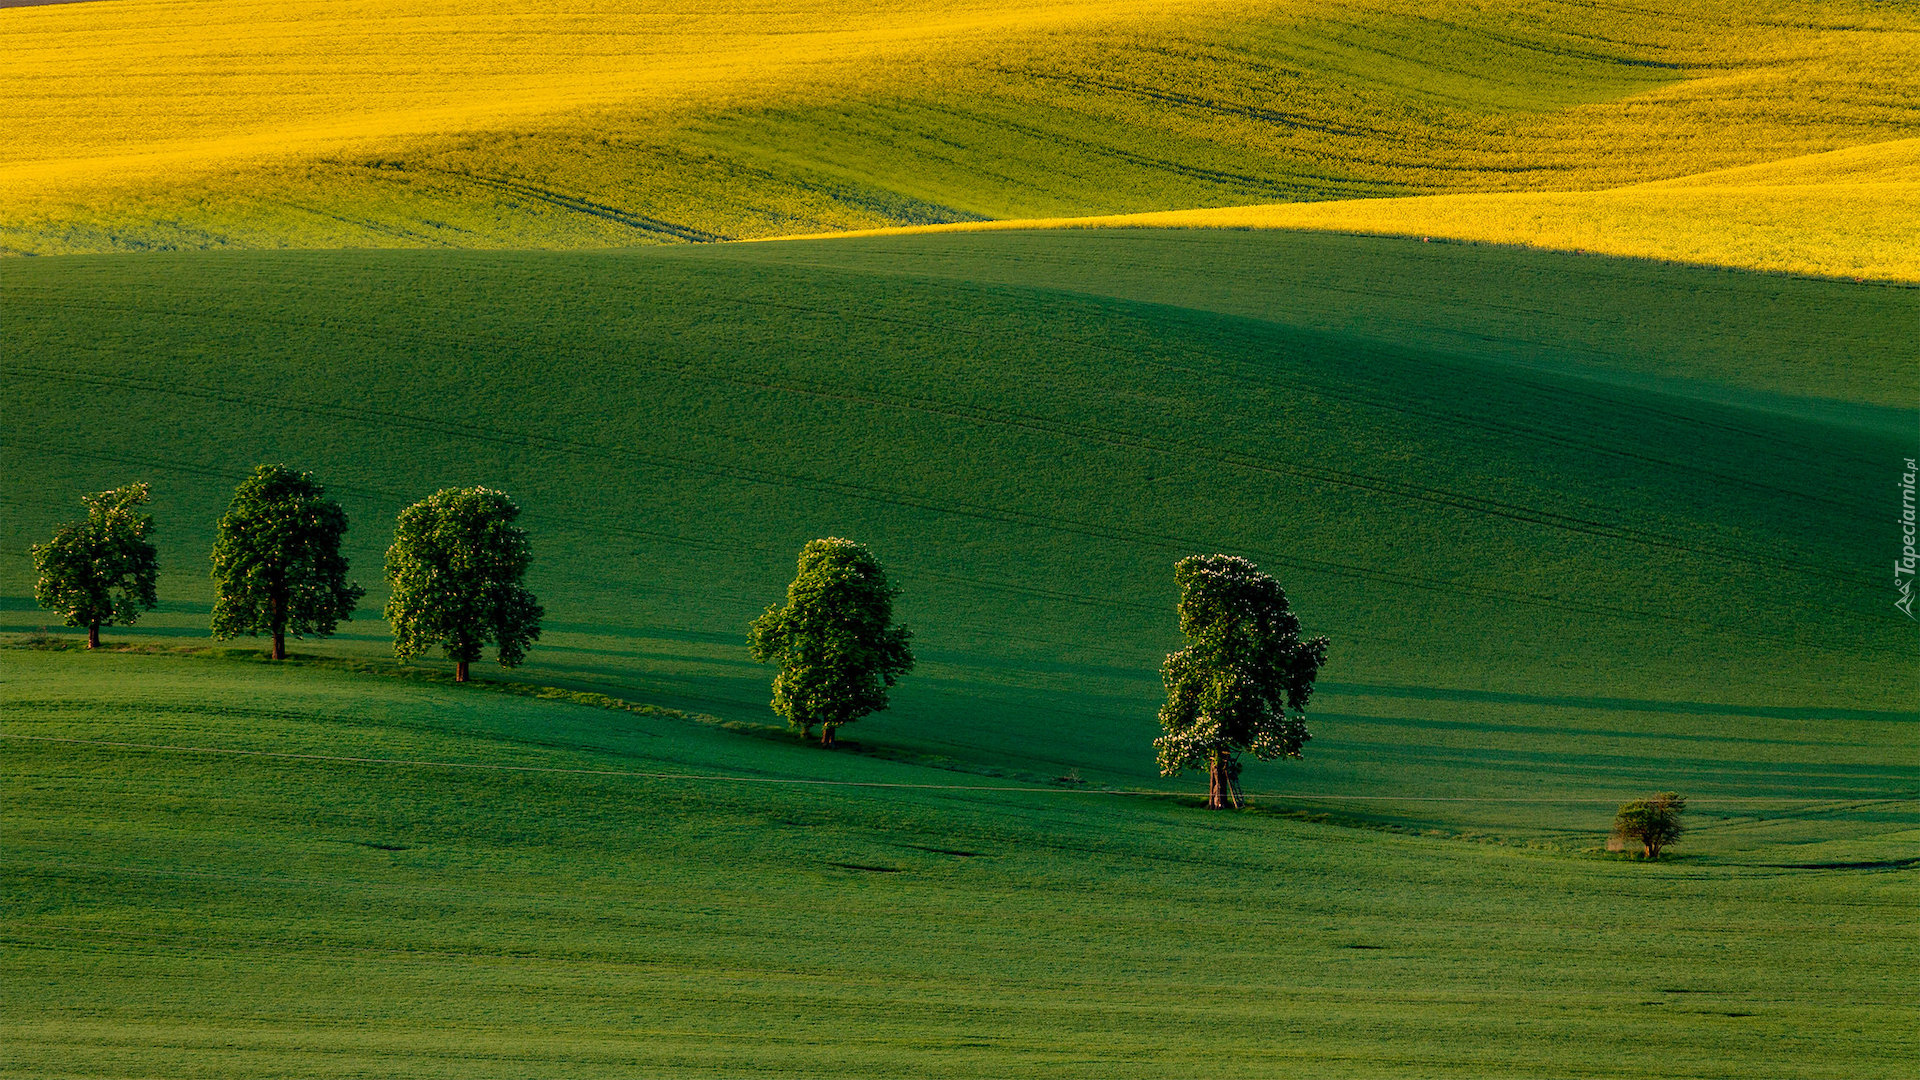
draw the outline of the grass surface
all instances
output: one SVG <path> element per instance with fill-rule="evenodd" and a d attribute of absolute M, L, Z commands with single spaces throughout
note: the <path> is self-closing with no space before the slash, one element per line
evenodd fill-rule
<path fill-rule="evenodd" d="M 1665 4 L 1653 9 L 1584 4 L 1178 4 L 1067 0 L 1044 4 L 894 2 L 854 14 L 824 3 L 761 8 L 633 2 L 582 7 L 427 0 L 381 5 L 119 1 L 0 12 L 0 88 L 19 112 L 0 151 L 0 248 L 34 253 L 221 246 L 594 247 L 974 220 L 1073 216 L 1424 194 L 1592 191 L 1912 137 L 1920 123 L 1908 76 L 1920 54 L 1920 26 L 1909 7 L 1885 4 Z M 1511 240 L 1517 220 L 1505 201 L 1343 211 L 1306 223 Z M 1684 225 L 1699 209 L 1678 196 L 1674 212 L 1629 205 L 1589 248 L 1712 260 L 1727 254 Z M 1822 186 L 1776 207 L 1765 229 L 1814 226 L 1841 213 L 1890 235 L 1912 208 Z M 1822 273 L 1880 265 L 1886 253 L 1836 234 Z M 1727 257 L 1769 267 L 1742 247 Z"/>
<path fill-rule="evenodd" d="M 108 636 L 151 654 L 0 649 L 0 847 L 9 929 L 0 938 L 0 1070 L 12 1075 L 797 1076 L 1901 1077 L 1913 1059 L 1920 799 L 1914 625 L 1891 607 L 1898 469 L 1920 430 L 1911 395 L 1914 290 L 1480 247 L 1294 233 L 1124 229 L 981 233 L 583 253 L 257 252 L 81 256 L 0 264 L 0 627 L 36 629 L 27 551 L 91 489 L 153 481 L 163 609 Z M 507 692 L 447 685 L 440 660 L 398 671 L 373 610 L 291 667 L 205 654 L 210 531 L 235 482 L 270 459 L 315 470 L 353 515 L 348 547 L 373 609 L 393 513 L 441 484 L 497 484 L 525 506 L 549 630 Z M 1255 812 L 1209 815 L 1151 767 L 1159 658 L 1174 645 L 1172 561 L 1214 549 L 1250 555 L 1281 577 L 1308 630 L 1334 639 L 1304 761 L 1248 768 Z M 769 730 L 767 671 L 745 659 L 744 625 L 783 590 L 801 541 L 832 533 L 871 543 L 897 580 L 921 661 L 888 710 L 846 729 L 847 752 L 821 753 Z M 1619 800 L 1670 787 L 1693 796 L 1695 829 L 1672 862 L 1646 867 L 1596 851 Z M 587 708 L 572 693 L 605 693 L 639 708 Z"/>
<path fill-rule="evenodd" d="M 1281 1076 L 1902 1077 L 1914 1058 L 1915 872 L 1884 866 L 1814 867 L 1757 837 L 1818 818 L 1914 836 L 1914 804 L 1742 805 L 1739 799 L 1700 799 L 1687 855 L 1658 867 L 1542 847 L 1480 844 L 1266 814 L 1215 815 L 1182 803 L 1065 790 L 989 791 L 985 778 L 747 736 L 710 726 L 369 675 L 214 658 L 0 651 L 7 927 L 0 953 L 5 1075 L 568 1076 Z M 1760 734 L 1746 745 L 1756 764 L 1793 750 Z M 1830 724 L 1830 744 L 1869 729 Z"/>
<path fill-rule="evenodd" d="M 1883 797 L 1901 788 L 1879 771 L 1912 717 L 1913 625 L 1892 608 L 1887 521 L 1901 459 L 1913 453 L 1907 290 L 1386 240 L 1132 230 L 925 237 L 596 254 L 303 253 L 74 258 L 5 266 L 8 430 L 0 447 L 0 581 L 13 627 L 37 627 L 25 549 L 71 511 L 76 493 L 142 478 L 154 482 L 166 606 L 139 633 L 201 635 L 210 598 L 204 560 L 213 521 L 246 468 L 275 459 L 318 471 L 353 515 L 350 552 L 377 611 L 380 555 L 399 507 L 447 483 L 502 486 L 526 506 L 549 628 L 530 665 L 536 677 L 738 718 L 764 718 L 767 672 L 744 659 L 744 625 L 780 594 L 805 539 L 844 534 L 872 545 L 907 589 L 900 605 L 924 661 L 890 711 L 857 736 L 1023 775 L 1148 784 L 1159 658 L 1176 644 L 1170 565 L 1192 551 L 1242 552 L 1281 576 L 1311 632 L 1334 638 L 1310 769 L 1256 768 L 1252 788 L 1370 795 L 1528 793 L 1548 775 L 1612 799 L 1649 786 Z M 1489 805 L 1472 810 L 1475 827 L 1591 829 L 1587 815 Z M 1818 732 L 1844 715 L 1888 726 L 1855 757 L 1835 756 Z M 1755 776 L 1740 742 L 1754 723 L 1796 753 Z M 384 626 L 358 621 L 331 648 L 384 652 Z"/>

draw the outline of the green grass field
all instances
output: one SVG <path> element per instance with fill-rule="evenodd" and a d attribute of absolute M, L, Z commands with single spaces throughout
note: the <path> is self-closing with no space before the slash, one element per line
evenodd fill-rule
<path fill-rule="evenodd" d="M 766 674 L 743 658 L 744 624 L 781 593 L 800 542 L 846 534 L 873 545 L 904 580 L 903 619 L 919 629 L 924 668 L 874 730 L 919 751 L 1146 780 L 1159 657 L 1173 645 L 1171 562 L 1197 549 L 1241 551 L 1275 570 L 1335 652 L 1323 707 L 1372 726 L 1369 743 L 1401 739 L 1409 701 L 1470 724 L 1488 709 L 1527 725 L 1542 694 L 1571 717 L 1607 715 L 1615 702 L 1677 734 L 1696 724 L 1693 706 L 1910 711 L 1900 671 L 1915 635 L 1892 605 L 1881 521 L 1915 420 L 1900 404 L 1913 291 L 1389 241 L 1242 233 L 1003 234 L 597 254 L 298 253 L 81 258 L 6 264 L 9 409 L 5 577 L 13 626 L 38 627 L 24 549 L 71 510 L 76 493 L 139 477 L 155 481 L 168 606 L 141 633 L 201 632 L 210 598 L 204 551 L 233 482 L 256 461 L 286 459 L 328 479 L 354 516 L 350 550 L 378 611 L 379 561 L 397 508 L 442 484 L 487 482 L 519 497 L 538 542 L 534 584 L 551 613 L 532 671 L 730 716 L 763 710 Z M 1527 780 L 1531 758 L 1496 756 L 1430 774 L 1467 792 Z M 1389 779 L 1357 759 L 1342 767 L 1341 791 Z M 383 625 L 350 626 L 350 647 L 384 650 Z M 1523 696 L 1507 704 L 1432 700 L 1452 690 Z M 1612 796 L 1668 774 L 1657 753 Z"/>
<path fill-rule="evenodd" d="M 780 1075 L 1901 1077 L 1914 1059 L 1920 792 L 1915 626 L 1891 607 L 1900 461 L 1914 452 L 1910 289 L 1460 245 L 1295 233 L 1121 230 L 976 233 L 591 253 L 305 252 L 84 256 L 0 263 L 0 627 L 37 631 L 26 549 L 99 487 L 153 481 L 163 607 L 110 639 L 148 652 L 0 651 L 7 908 L 4 1068 L 15 1075 Z M 1304 761 L 1249 768 L 1254 813 L 1210 815 L 1151 766 L 1159 657 L 1175 645 L 1171 562 L 1214 549 L 1249 555 L 1280 576 L 1311 631 L 1334 639 Z M 379 619 L 379 558 L 398 508 L 441 484 L 500 485 L 525 506 L 549 631 L 511 680 L 700 713 L 706 720 L 537 699 L 398 675 Z M 782 592 L 801 541 L 834 533 L 871 543 L 900 581 L 922 665 L 840 754 L 800 746 L 770 728 L 765 670 L 746 661 L 744 624 Z M 273 459 L 316 470 L 354 517 L 348 546 L 372 609 L 290 669 L 204 647 L 212 521 L 247 468 Z M 1695 797 L 1694 830 L 1671 863 L 1647 866 L 1598 851 L 1617 802 L 1666 787 Z"/>
<path fill-rule="evenodd" d="M 1792 867 L 1797 854 L 1751 846 L 1775 816 L 1706 808 L 1692 854 L 1660 867 L 1513 845 L 1478 844 L 1260 813 L 1222 816 L 1176 802 L 1065 790 L 996 790 L 983 778 L 747 736 L 709 726 L 368 675 L 231 660 L 12 651 L 4 653 L 6 896 L 4 1066 L 9 1075 L 64 1076 L 1113 1076 L 1902 1077 L 1915 1057 L 1913 870 Z M 1881 810 L 1880 828 L 1914 830 L 1912 802 Z"/>

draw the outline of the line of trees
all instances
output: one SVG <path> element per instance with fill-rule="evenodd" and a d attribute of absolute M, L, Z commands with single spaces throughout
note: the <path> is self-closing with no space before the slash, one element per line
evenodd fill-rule
<path fill-rule="evenodd" d="M 1304 714 L 1330 644 L 1325 636 L 1306 638 L 1279 582 L 1242 557 L 1214 555 L 1183 558 L 1175 567 L 1183 648 L 1167 656 L 1161 670 L 1167 698 L 1158 715 L 1163 733 L 1154 743 L 1162 776 L 1207 770 L 1209 808 L 1240 807 L 1241 756 L 1298 758 L 1310 737 Z M 523 583 L 533 555 L 515 503 L 504 492 L 475 487 L 444 489 L 400 511 L 384 563 L 389 595 L 383 614 L 393 629 L 395 654 L 404 660 L 442 648 L 462 683 L 489 644 L 504 667 L 518 666 L 539 636 L 544 610 Z M 747 645 L 754 660 L 776 665 L 771 706 L 806 739 L 819 727 L 822 747 L 834 747 L 839 728 L 887 707 L 891 690 L 914 666 L 910 631 L 893 621 L 898 591 L 871 550 L 850 540 L 829 537 L 805 544 L 783 603 L 770 606 L 748 628 Z M 274 661 L 286 659 L 286 637 L 329 637 L 353 612 L 366 591 L 348 578 L 347 515 L 311 474 L 270 463 L 259 466 L 239 485 L 216 527 L 211 557 L 215 596 L 211 630 L 217 639 L 267 634 Z M 87 632 L 88 649 L 98 648 L 102 627 L 131 624 L 156 605 L 157 560 L 147 484 L 135 484 L 82 497 L 87 513 L 33 548 L 37 601 Z M 1681 836 L 1685 799 L 1671 791 L 1621 806 L 1613 831 L 1614 844 L 1637 843 L 1650 860 Z"/>
<path fill-rule="evenodd" d="M 1310 737 L 1305 712 L 1330 643 L 1325 636 L 1306 638 L 1280 584 L 1245 558 L 1211 555 L 1185 557 L 1174 566 L 1183 648 L 1167 656 L 1161 670 L 1166 696 L 1154 745 L 1163 777 L 1206 769 L 1209 808 L 1240 807 L 1241 756 L 1298 758 Z M 504 492 L 475 487 L 444 489 L 400 511 L 384 564 L 389 595 L 384 611 L 402 660 L 443 648 L 461 683 L 489 644 L 504 667 L 518 666 L 539 636 L 543 609 L 523 583 L 533 555 L 515 503 Z M 754 660 L 776 665 L 771 706 L 805 739 L 819 727 L 822 747 L 834 747 L 839 728 L 887 707 L 891 690 L 914 666 L 910 631 L 893 621 L 898 591 L 871 550 L 850 540 L 829 537 L 805 544 L 783 603 L 772 605 L 748 627 L 747 646 Z M 366 593 L 348 578 L 347 515 L 311 474 L 274 464 L 258 466 L 238 487 L 217 526 L 211 557 L 215 595 L 211 628 L 216 638 L 269 634 L 273 660 L 286 659 L 285 637 L 331 636 Z M 88 632 L 88 649 L 99 647 L 101 627 L 130 624 L 156 605 L 157 562 L 145 483 L 82 497 L 87 513 L 34 548 L 37 601 Z M 1636 844 L 1654 860 L 1683 833 L 1684 796 L 1668 792 L 1622 805 L 1613 824 L 1612 847 Z"/>
<path fill-rule="evenodd" d="M 1298 758 L 1310 736 L 1304 715 L 1330 643 L 1325 636 L 1306 638 L 1280 584 L 1245 558 L 1213 555 L 1185 557 L 1174 566 L 1183 648 L 1167 655 L 1161 670 L 1166 697 L 1154 746 L 1163 777 L 1205 769 L 1210 808 L 1241 807 L 1241 756 Z M 543 609 L 522 582 L 533 558 L 528 536 L 514 524 L 520 508 L 503 492 L 478 487 L 444 489 L 400 511 L 385 562 L 395 653 L 404 660 L 442 647 L 463 683 L 489 643 L 505 667 L 517 666 L 539 636 Z M 911 632 L 893 621 L 898 592 L 871 549 L 850 540 L 828 537 L 805 544 L 784 601 L 770 606 L 748 627 L 747 646 L 754 660 L 775 665 L 771 707 L 806 739 L 819 727 L 822 747 L 833 748 L 840 727 L 887 707 L 891 690 L 914 667 Z M 211 557 L 215 596 L 211 627 L 216 638 L 268 634 L 274 661 L 286 659 L 286 636 L 330 636 L 366 593 L 348 578 L 346 513 L 311 475 L 279 465 L 260 465 L 239 486 L 217 525 Z M 157 563 L 146 484 L 83 496 L 87 513 L 34 548 L 37 601 L 87 631 L 88 649 L 99 647 L 101 627 L 129 624 L 156 605 Z M 1685 797 L 1667 791 L 1620 806 L 1609 839 L 1610 851 L 1637 846 L 1645 859 L 1655 860 L 1684 833 Z"/>
<path fill-rule="evenodd" d="M 478 487 L 445 489 L 401 511 L 384 565 L 390 595 L 383 613 L 394 629 L 396 654 L 405 659 L 441 647 L 456 664 L 456 681 L 468 681 L 470 663 L 492 644 L 503 667 L 517 666 L 539 634 L 543 610 L 522 582 L 532 559 L 528 536 L 512 523 L 520 510 L 503 492 Z M 342 550 L 348 527 L 347 515 L 311 474 L 272 463 L 259 466 L 239 485 L 216 527 L 211 557 L 214 598 L 211 629 L 216 639 L 267 634 L 273 660 L 286 659 L 286 637 L 329 637 L 353 612 L 366 590 L 348 580 L 349 563 Z M 135 484 L 83 498 L 86 518 L 60 526 L 50 541 L 33 547 L 37 602 L 88 633 L 88 648 L 98 648 L 101 628 L 132 623 L 156 606 L 157 555 L 149 539 L 153 517 L 140 511 L 150 498 L 148 484 Z"/>
<path fill-rule="evenodd" d="M 1240 806 L 1240 755 L 1297 758 L 1309 737 L 1304 713 L 1329 644 L 1324 636 L 1304 640 L 1280 584 L 1246 559 L 1216 555 L 1185 558 L 1175 567 L 1184 648 L 1167 656 L 1162 672 L 1168 699 L 1159 716 L 1164 733 L 1155 743 L 1163 776 L 1207 770 L 1210 807 Z M 503 492 L 476 487 L 444 489 L 400 511 L 384 565 L 389 594 L 384 610 L 399 658 L 411 658 L 440 647 L 455 664 L 455 681 L 469 681 L 469 666 L 491 644 L 502 666 L 516 667 L 539 636 L 543 610 L 523 581 L 533 558 L 528 535 L 514 524 L 520 508 Z M 829 537 L 805 544 L 783 604 L 772 605 L 749 626 L 747 645 L 754 660 L 776 665 L 771 706 L 805 738 L 820 728 L 822 747 L 833 747 L 840 727 L 887 707 L 891 688 L 914 667 L 910 631 L 894 623 L 895 588 L 872 551 L 854 541 Z M 346 512 L 311 474 L 272 463 L 259 466 L 239 485 L 214 531 L 212 632 L 217 639 L 268 634 L 274 661 L 286 659 L 286 637 L 328 637 L 350 617 L 366 591 L 348 577 Z M 89 513 L 34 549 L 38 600 L 88 632 L 88 648 L 98 647 L 101 627 L 129 624 L 154 607 L 157 566 L 145 484 L 84 497 Z"/>

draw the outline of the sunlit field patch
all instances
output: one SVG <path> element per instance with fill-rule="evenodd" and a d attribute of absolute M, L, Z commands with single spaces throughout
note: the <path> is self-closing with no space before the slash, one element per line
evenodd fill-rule
<path fill-rule="evenodd" d="M 245 5 L 122 1 L 0 11 L 0 84 L 15 111 L 0 164 L 0 247 L 22 252 L 249 246 L 601 247 L 992 219 L 1057 217 L 1443 193 L 1593 191 L 1898 139 L 1920 122 L 1904 80 L 1920 53 L 1913 17 L 1885 4 L 1782 10 L 1766 5 L 1659 8 L 1345 4 L 900 4 L 852 15 L 828 5 L 757 9 L 628 3 L 585 9 L 420 0 L 364 8 L 312 3 Z M 1614 248 L 1641 255 L 1672 248 L 1718 258 L 1709 237 L 1665 236 L 1656 210 L 1605 209 Z M 1395 231 L 1488 217 L 1483 209 L 1407 203 Z M 1870 269 L 1886 261 L 1871 241 L 1833 261 Z M 1335 227 L 1367 228 L 1376 208 L 1324 212 Z M 1725 257 L 1755 262 L 1737 242 Z"/>
<path fill-rule="evenodd" d="M 1920 140 L 1913 139 L 1627 187 L 1589 192 L 1514 192 L 1276 204 L 1122 215 L 985 222 L 877 231 L 893 232 L 1086 227 L 1290 228 L 1450 239 L 1781 272 L 1912 282 L 1920 280 L 1920 246 L 1913 242 L 1915 222 L 1920 222 Z"/>

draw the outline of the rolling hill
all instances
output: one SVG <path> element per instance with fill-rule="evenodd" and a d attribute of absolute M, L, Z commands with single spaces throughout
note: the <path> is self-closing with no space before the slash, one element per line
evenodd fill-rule
<path fill-rule="evenodd" d="M 1892 607 L 1882 520 L 1915 426 L 1903 329 L 1916 313 L 1913 290 L 1415 242 L 1288 233 L 1071 230 L 566 253 L 213 253 L 14 261 L 5 265 L 8 409 L 2 575 L 14 627 L 38 627 L 24 550 L 89 491 L 140 477 L 155 481 L 168 607 L 140 632 L 200 635 L 210 598 L 203 553 L 230 488 L 255 461 L 282 460 L 319 471 L 352 513 L 351 554 L 377 611 L 380 555 L 398 507 L 443 484 L 487 482 L 519 497 L 539 545 L 534 585 L 551 614 L 533 676 L 740 719 L 765 719 L 766 673 L 744 659 L 742 629 L 784 586 L 800 543 L 816 535 L 850 535 L 874 546 L 901 577 L 925 662 L 893 711 L 861 732 L 901 751 L 1030 775 L 1156 786 L 1149 756 L 1159 657 L 1174 644 L 1170 564 L 1191 551 L 1242 552 L 1278 573 L 1314 630 L 1336 641 L 1312 769 L 1262 769 L 1254 787 L 1381 796 L 1526 791 L 1550 774 L 1601 799 L 1683 779 L 1698 794 L 1889 796 L 1910 789 L 1912 761 L 1881 771 L 1909 716 L 1913 626 Z M 1466 825 L 1585 833 L 1591 812 L 1464 806 Z M 1866 726 L 1836 744 L 1812 735 L 1847 716 Z M 374 654 L 387 647 L 378 622 L 346 636 Z M 1799 749 L 1742 741 L 1757 723 Z"/>
<path fill-rule="evenodd" d="M 1909 3 L 1586 3 L 887 0 L 871 3 L 103 0 L 0 10 L 0 255 L 0 287 L 0 1076 L 794 1076 L 1904 1078 L 1920 1053 L 1910 975 L 1920 964 L 1920 626 L 1893 606 L 1903 464 L 1918 452 L 1919 12 Z M 1178 644 L 1172 563 L 1215 550 L 1248 556 L 1281 579 L 1308 632 L 1332 637 L 1303 761 L 1248 765 L 1249 811 L 1210 814 L 1152 763 L 1161 658 Z M 456 687 L 439 658 L 398 665 L 381 618 L 381 560 L 397 510 L 443 485 L 503 487 L 524 507 L 546 630 L 524 667 Z M 801 543 L 828 534 L 871 544 L 897 582 L 920 665 L 830 753 L 777 729 L 744 628 L 783 593 Z M 347 551 L 368 594 L 354 621 L 281 666 L 207 639 L 213 521 L 254 464 L 313 469 L 352 516 Z M 34 605 L 29 551 L 92 490 L 151 481 L 162 605 L 88 654 Z M 1665 788 L 1689 794 L 1691 829 L 1672 858 L 1644 865 L 1601 848 L 1618 803 Z"/>
<path fill-rule="evenodd" d="M 1557 196 L 1642 184 L 1914 137 L 1920 119 L 1907 76 L 1920 56 L 1920 19 L 1902 4 L 1665 4 L 1649 9 L 1600 4 L 1141 4 L 1099 0 L 1028 4 L 900 2 L 851 14 L 834 4 L 789 5 L 774 13 L 732 4 L 542 4 L 425 0 L 383 5 L 116 0 L 0 11 L 0 87 L 18 106 L 0 161 L 0 248 L 29 253 L 219 247 L 602 247 L 988 219 L 1028 219 L 1336 200 L 1329 210 L 1257 215 L 1262 222 L 1449 235 L 1777 267 L 1767 252 L 1700 244 L 1699 199 L 1673 193 L 1671 214 L 1626 194 L 1625 227 L 1593 236 L 1532 224 L 1540 200 L 1338 205 L 1342 199 L 1553 191 Z M 1794 194 L 1774 224 L 1845 217 L 1885 255 L 1850 259 L 1845 237 L 1789 264 L 1823 273 L 1914 278 L 1902 235 L 1912 207 L 1911 183 L 1896 206 L 1821 185 Z"/>

